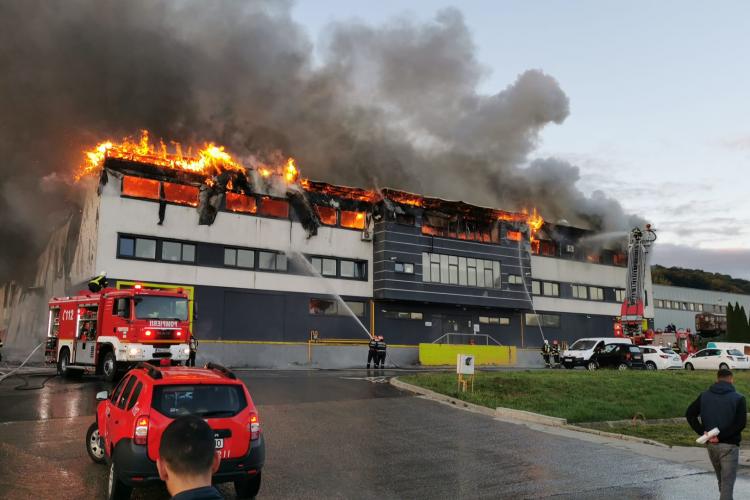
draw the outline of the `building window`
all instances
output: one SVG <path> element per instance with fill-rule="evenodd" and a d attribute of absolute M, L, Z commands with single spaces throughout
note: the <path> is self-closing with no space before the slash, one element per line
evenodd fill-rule
<path fill-rule="evenodd" d="M 548 296 L 559 296 L 559 283 L 543 282 L 543 295 Z"/>
<path fill-rule="evenodd" d="M 572 294 L 573 298 L 582 299 L 586 299 L 588 298 L 587 287 L 584 285 L 571 285 L 572 289 Z"/>
<path fill-rule="evenodd" d="M 589 291 L 591 300 L 598 301 L 603 301 L 604 299 L 604 293 L 603 288 L 599 287 L 595 287 L 591 286 L 593 287 L 589 287 Z"/>
<path fill-rule="evenodd" d="M 527 313 L 525 316 L 526 326 L 538 326 L 554 328 L 560 328 L 560 316 L 551 314 L 536 314 Z"/>
<path fill-rule="evenodd" d="M 688 303 L 688 310 L 693 311 L 695 311 L 695 303 Z"/>
<path fill-rule="evenodd" d="M 311 260 L 312 265 L 319 274 L 323 276 L 333 277 L 337 276 L 337 270 L 336 259 L 329 258 L 325 258 L 313 257 Z"/>
<path fill-rule="evenodd" d="M 541 282 L 536 280 L 532 280 L 532 294 L 535 295 L 541 295 Z"/>
<path fill-rule="evenodd" d="M 156 239 L 139 238 L 120 236 L 118 243 L 118 257 L 131 257 L 143 259 L 154 260 L 156 259 Z"/>
<path fill-rule="evenodd" d="M 224 265 L 227 266 L 232 266 L 232 267 L 236 266 L 236 262 L 237 250 L 235 249 L 225 248 L 224 253 Z"/>
<path fill-rule="evenodd" d="M 159 198 L 159 181 L 139 177 L 127 176 L 123 176 L 121 188 L 121 195 L 139 198 L 153 199 L 158 200 Z"/>
<path fill-rule="evenodd" d="M 663 300 L 661 299 L 655 299 L 655 307 L 658 308 L 663 308 L 664 304 Z"/>
<path fill-rule="evenodd" d="M 698 303 L 700 304 L 697 304 L 697 311 L 702 312 L 703 312 L 704 308 L 703 304 L 702 303 Z"/>
<path fill-rule="evenodd" d="M 258 269 L 276 271 L 287 271 L 287 260 L 285 254 L 265 251 L 258 251 Z"/>
<path fill-rule="evenodd" d="M 195 245 L 183 243 L 167 241 L 162 241 L 162 251 L 161 260 L 169 262 L 178 262 L 195 263 Z"/>
<path fill-rule="evenodd" d="M 398 273 L 413 274 L 414 272 L 414 263 L 395 262 L 394 267 L 394 271 Z"/>
<path fill-rule="evenodd" d="M 365 303 L 360 301 L 344 301 L 353 314 L 358 317 L 364 317 L 365 307 Z"/>
<path fill-rule="evenodd" d="M 237 212 L 253 214 L 257 213 L 257 203 L 255 197 L 247 196 L 246 195 L 229 192 L 226 195 L 226 201 L 225 205 L 227 210 L 234 212 Z"/>
<path fill-rule="evenodd" d="M 340 226 L 346 228 L 363 230 L 365 227 L 365 212 L 360 212 L 341 210 L 341 219 Z"/>
<path fill-rule="evenodd" d="M 333 300 L 329 300 L 313 298 L 309 302 L 309 314 L 314 315 L 320 315 L 331 316 L 337 314 L 337 309 L 336 304 Z"/>
<path fill-rule="evenodd" d="M 224 264 L 225 266 L 251 269 L 255 267 L 255 252 L 251 250 L 239 249 L 225 248 L 224 255 Z"/>
<path fill-rule="evenodd" d="M 327 206 L 315 205 L 316 210 L 318 214 L 320 220 L 323 225 L 333 226 L 337 226 L 337 209 Z"/>
<path fill-rule="evenodd" d="M 510 274 L 512 275 L 508 275 L 508 283 L 511 284 L 515 285 L 519 285 L 523 284 L 523 281 L 520 275 L 514 275 Z"/>
<path fill-rule="evenodd" d="M 391 319 L 417 320 L 421 321 L 423 318 L 423 313 L 419 312 L 389 311 L 386 310 L 385 313 L 386 318 Z"/>
<path fill-rule="evenodd" d="M 510 324 L 510 318 L 504 317 L 495 317 L 479 316 L 479 324 L 490 324 L 506 326 Z"/>
<path fill-rule="evenodd" d="M 495 261 L 436 254 L 423 253 L 423 281 L 428 282 L 464 286 L 468 286 L 484 288 L 497 288 L 501 287 L 500 261 Z"/>
<path fill-rule="evenodd" d="M 289 214 L 289 205 L 287 201 L 268 197 L 262 197 L 259 214 L 267 216 L 281 218 L 288 218 Z"/>
<path fill-rule="evenodd" d="M 688 307 L 686 302 L 681 302 L 680 305 L 680 309 L 684 311 L 688 309 Z"/>
<path fill-rule="evenodd" d="M 615 289 L 615 300 L 620 303 L 624 301 L 625 299 L 625 290 L 623 289 Z"/>

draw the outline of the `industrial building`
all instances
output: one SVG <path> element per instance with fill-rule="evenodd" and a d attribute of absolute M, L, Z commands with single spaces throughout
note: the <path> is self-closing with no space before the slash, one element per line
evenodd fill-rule
<path fill-rule="evenodd" d="M 662 285 L 654 285 L 655 328 L 663 330 L 668 325 L 673 325 L 678 329 L 689 329 L 694 332 L 696 328 L 696 314 L 703 313 L 712 313 L 718 315 L 726 315 L 727 304 L 734 305 L 738 303 L 744 307 L 746 311 L 750 311 L 750 295 Z"/>
<path fill-rule="evenodd" d="M 622 251 L 584 245 L 587 230 L 543 221 L 534 214 L 515 213 L 386 189 L 379 192 L 287 178 L 283 174 L 226 172 L 214 177 L 129 159 L 106 157 L 97 188 L 93 186 L 80 216 L 55 237 L 41 261 L 36 292 L 2 289 L 5 304 L 26 300 L 27 314 L 46 303 L 45 294 L 66 295 L 84 287 L 86 278 L 106 269 L 111 286 L 180 287 L 195 300 L 193 330 L 200 343 L 200 355 L 234 365 L 287 366 L 310 362 L 308 339 L 364 341 L 370 332 L 386 337 L 394 363 L 416 363 L 418 343 L 430 343 L 447 334 L 488 335 L 499 344 L 537 349 L 544 339 L 570 341 L 581 337 L 610 335 L 624 295 L 626 257 Z M 4 321 L 10 337 L 23 330 L 43 337 L 44 321 L 14 319 L 7 307 Z M 645 288 L 646 317 L 653 317 L 651 278 L 647 272 Z"/>

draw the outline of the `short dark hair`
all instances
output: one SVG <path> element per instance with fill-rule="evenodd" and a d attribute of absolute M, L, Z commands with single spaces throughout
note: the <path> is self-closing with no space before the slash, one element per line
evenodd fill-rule
<path fill-rule="evenodd" d="M 724 379 L 732 377 L 733 375 L 732 371 L 728 369 L 719 369 L 717 373 L 717 379 Z"/>
<path fill-rule="evenodd" d="M 161 438 L 159 452 L 161 460 L 165 461 L 176 474 L 183 474 L 189 476 L 196 476 L 211 471 L 215 452 L 215 443 L 213 430 L 202 418 L 192 415 L 178 417 L 166 428 Z"/>

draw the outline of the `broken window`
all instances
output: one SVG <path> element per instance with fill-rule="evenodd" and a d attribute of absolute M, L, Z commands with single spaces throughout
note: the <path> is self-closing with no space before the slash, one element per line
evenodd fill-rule
<path fill-rule="evenodd" d="M 517 231 L 512 231 L 510 230 L 506 232 L 506 236 L 508 240 L 513 241 L 521 241 L 522 237 L 521 232 Z"/>
<path fill-rule="evenodd" d="M 337 305 L 335 301 L 322 299 L 312 298 L 309 302 L 309 314 L 314 315 L 337 315 Z"/>
<path fill-rule="evenodd" d="M 255 214 L 257 211 L 257 203 L 255 197 L 229 192 L 226 195 L 226 209 L 230 211 L 237 212 Z"/>
<path fill-rule="evenodd" d="M 359 229 L 361 230 L 365 228 L 365 213 L 363 212 L 341 210 L 341 227 L 353 229 Z"/>
<path fill-rule="evenodd" d="M 315 205 L 316 210 L 322 225 L 335 226 L 337 225 L 337 211 L 335 208 L 326 206 L 319 205 Z"/>
<path fill-rule="evenodd" d="M 165 182 L 163 182 L 164 194 L 165 201 L 176 204 L 192 206 L 197 206 L 198 204 L 199 189 L 196 187 L 187 185 Z"/>
<path fill-rule="evenodd" d="M 288 218 L 289 214 L 289 203 L 285 200 L 275 199 L 268 197 L 262 197 L 261 201 L 260 212 L 261 215 L 280 218 Z"/>
<path fill-rule="evenodd" d="M 556 328 L 560 327 L 560 315 L 544 314 L 536 314 L 526 313 L 525 316 L 525 321 L 527 326 L 538 326 Z"/>
<path fill-rule="evenodd" d="M 159 198 L 159 181 L 140 177 L 128 176 L 123 176 L 122 181 L 122 195 L 139 198 L 153 199 L 158 200 Z"/>

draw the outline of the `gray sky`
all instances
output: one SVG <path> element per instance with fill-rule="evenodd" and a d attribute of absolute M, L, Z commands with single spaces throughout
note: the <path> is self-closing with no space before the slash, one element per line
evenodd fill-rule
<path fill-rule="evenodd" d="M 750 278 L 750 209 L 744 173 L 750 157 L 750 98 L 750 66 L 746 61 L 750 38 L 750 2 L 692 2 L 512 1 L 484 2 L 467 0 L 454 4 L 429 0 L 402 2 L 387 0 L 372 2 L 298 0 L 294 9 L 295 19 L 306 28 L 313 42 L 324 36 L 328 23 L 354 19 L 376 25 L 400 16 L 430 22 L 441 8 L 455 6 L 463 13 L 486 71 L 479 91 L 493 95 L 511 84 L 522 71 L 537 67 L 557 79 L 570 100 L 571 115 L 560 125 L 548 126 L 532 158 L 554 156 L 570 161 L 582 169 L 579 187 L 588 193 L 598 188 L 621 202 L 627 210 L 642 215 L 660 231 L 655 261 L 663 264 L 696 267 Z"/>

